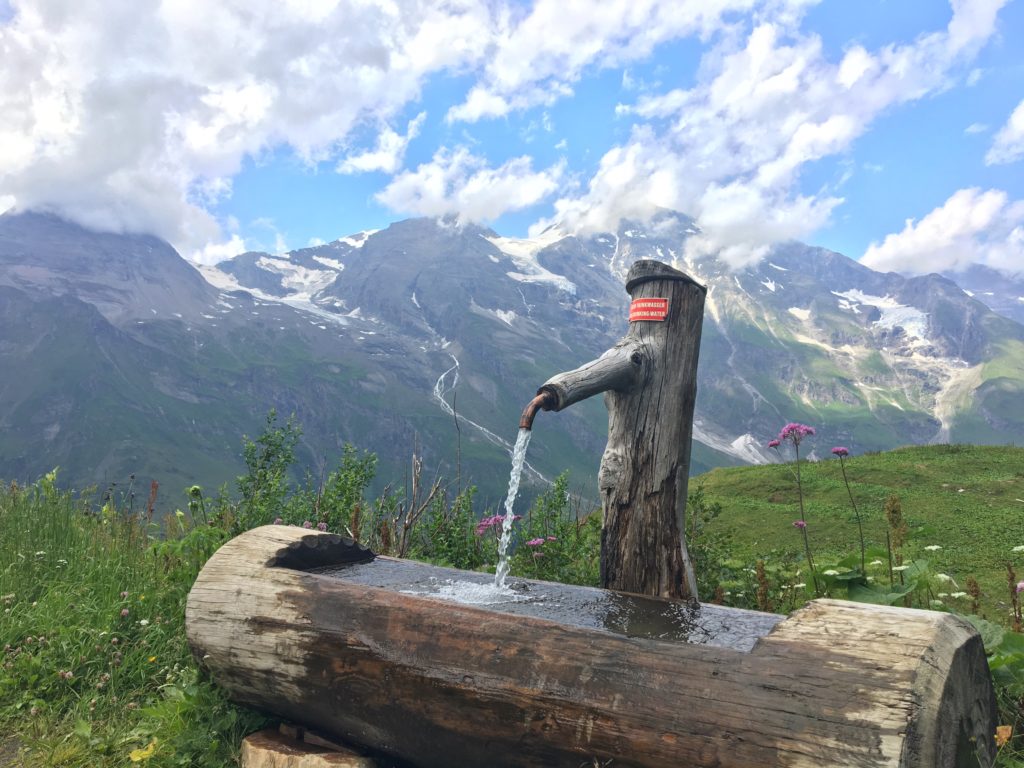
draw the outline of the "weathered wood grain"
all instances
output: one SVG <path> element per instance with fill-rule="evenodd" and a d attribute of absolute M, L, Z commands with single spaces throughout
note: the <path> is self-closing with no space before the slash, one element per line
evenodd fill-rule
<path fill-rule="evenodd" d="M 187 636 L 196 656 L 233 698 L 339 738 L 423 766 L 577 766 L 610 761 L 612 766 L 714 766 L 718 768 L 854 766 L 930 766 L 990 765 L 994 752 L 994 698 L 979 638 L 967 624 L 947 614 L 819 600 L 781 622 L 749 652 L 621 635 L 501 612 L 500 607 L 467 606 L 299 571 L 307 546 L 321 563 L 335 550 L 339 561 L 359 554 L 340 537 L 269 525 L 231 540 L 208 562 L 187 599 Z"/>
<path fill-rule="evenodd" d="M 601 555 L 601 585 L 610 589 L 665 597 L 697 599 L 696 579 L 685 539 L 685 518 L 699 347 L 706 289 L 681 272 L 659 261 L 637 261 L 628 272 L 626 287 L 632 299 L 668 298 L 668 315 L 664 321 L 632 321 L 625 337 L 602 357 L 579 368 L 553 377 L 537 391 L 556 395 L 555 411 L 602 391 L 609 413 L 609 438 L 599 471 L 599 486 L 604 510 Z"/>
<path fill-rule="evenodd" d="M 349 751 L 341 751 L 317 746 L 283 735 L 275 729 L 267 729 L 247 736 L 242 742 L 240 758 L 240 768 L 375 768 L 377 762 Z"/>

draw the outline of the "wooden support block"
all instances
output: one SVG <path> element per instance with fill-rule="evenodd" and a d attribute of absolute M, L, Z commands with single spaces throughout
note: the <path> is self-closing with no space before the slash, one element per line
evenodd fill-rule
<path fill-rule="evenodd" d="M 241 752 L 241 768 L 375 768 L 376 764 L 374 760 L 359 755 L 349 750 L 339 751 L 340 747 L 332 748 L 312 744 L 307 740 L 299 740 L 274 729 L 268 729 L 249 735 L 243 740 Z"/>

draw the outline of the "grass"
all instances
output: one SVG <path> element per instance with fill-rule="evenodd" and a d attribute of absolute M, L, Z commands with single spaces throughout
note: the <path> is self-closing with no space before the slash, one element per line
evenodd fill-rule
<path fill-rule="evenodd" d="M 1011 562 L 1024 575 L 1024 552 L 1013 553 L 1013 548 L 1024 544 L 1024 448 L 939 445 L 911 447 L 847 459 L 847 471 L 863 520 L 868 547 L 886 548 L 886 523 L 882 507 L 891 493 L 899 496 L 911 536 L 904 550 L 908 559 L 929 560 L 932 569 L 949 575 L 962 587 L 968 575 L 976 577 L 983 591 L 982 610 L 991 619 L 1005 621 L 1009 607 L 1006 565 Z M 690 483 L 703 485 L 708 502 L 721 505 L 721 513 L 707 525 L 710 532 L 727 537 L 731 557 L 751 563 L 760 557 L 775 562 L 800 559 L 803 542 L 791 523 L 797 518 L 796 482 L 788 467 L 768 465 L 713 470 Z M 802 464 L 808 528 L 817 564 L 835 561 L 859 549 L 857 527 L 837 459 Z M 817 454 L 830 451 L 818 443 Z M 925 550 L 936 545 L 942 549 Z"/>
<path fill-rule="evenodd" d="M 184 628 L 184 599 L 204 562 L 238 525 L 258 525 L 282 513 L 286 522 L 301 523 L 315 507 L 331 530 L 360 526 L 359 516 L 349 511 L 363 506 L 363 541 L 379 552 L 391 553 L 382 536 L 393 545 L 410 506 L 404 498 L 365 500 L 374 467 L 369 457 L 348 449 L 314 508 L 316 489 L 291 485 L 286 475 L 299 434 L 292 425 L 276 426 L 269 416 L 265 435 L 246 444 L 249 473 L 238 480 L 243 499 L 205 499 L 197 488 L 187 497 L 188 509 L 211 524 L 192 525 L 184 513 L 157 522 L 147 512 L 129 514 L 117 498 L 100 506 L 56 488 L 53 473 L 29 487 L 0 486 L 0 764 L 17 748 L 25 766 L 194 766 L 218 768 L 235 764 L 242 736 L 266 723 L 262 716 L 231 704 L 200 672 L 187 647 Z M 934 573 L 949 574 L 961 587 L 969 575 L 977 578 L 983 590 L 981 612 L 1003 625 L 1010 624 L 1006 564 L 1013 563 L 1024 577 L 1024 530 L 1024 448 L 955 446 L 914 447 L 847 459 L 847 472 L 862 516 L 868 547 L 884 548 L 886 524 L 881 508 L 892 493 L 898 494 L 910 532 L 906 560 L 929 560 Z M 803 566 L 802 538 L 791 522 L 798 517 L 795 482 L 787 466 L 715 469 L 690 483 L 699 495 L 690 549 L 713 578 L 717 568 L 751 582 L 771 579 L 775 610 L 797 608 L 805 599 L 783 581 Z M 525 513 L 517 534 L 522 541 L 544 539 L 543 550 L 520 547 L 512 563 L 515 574 L 579 583 L 596 582 L 599 518 L 572 510 L 564 476 Z M 464 568 L 493 569 L 493 529 L 473 535 L 479 515 L 471 490 L 453 500 L 442 495 L 424 506 L 410 541 L 411 556 Z M 857 527 L 837 460 L 831 459 L 802 465 L 808 531 L 819 571 L 859 550 Z M 1006 631 L 1000 671 L 994 667 L 1005 721 L 1019 725 L 1024 676 L 1024 637 Z M 1020 766 L 1012 742 L 1001 756 L 1000 766 Z M 751 608 L 749 600 L 734 592 L 724 601 Z M 965 612 L 968 607 L 947 596 L 944 608 Z M 245 479 L 260 476 L 259 491 L 247 490 Z M 257 461 L 252 448 L 270 450 Z"/>
<path fill-rule="evenodd" d="M 211 529 L 192 529 L 159 544 L 155 523 L 120 513 L 112 502 L 99 511 L 54 487 L 52 475 L 29 488 L 2 487 L 0 497 L 0 602 L 3 606 L 0 621 L 0 730 L 9 749 L 12 734 L 23 749 L 21 758 L 26 766 L 124 766 L 136 761 L 155 766 L 223 766 L 233 763 L 242 736 L 259 725 L 263 718 L 231 705 L 213 685 L 202 679 L 188 652 L 184 631 L 184 601 L 200 565 L 223 538 Z"/>

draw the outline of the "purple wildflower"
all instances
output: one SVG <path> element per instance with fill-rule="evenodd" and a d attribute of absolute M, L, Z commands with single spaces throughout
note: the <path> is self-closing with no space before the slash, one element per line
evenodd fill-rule
<path fill-rule="evenodd" d="M 797 423 L 788 423 L 780 432 L 778 440 L 783 441 L 788 440 L 792 441 L 795 445 L 799 445 L 802 440 L 806 437 L 815 435 L 815 431 L 813 427 Z"/>
<path fill-rule="evenodd" d="M 1017 583 L 1016 587 L 1016 591 L 1019 595 L 1023 590 L 1024 592 L 1024 581 L 1021 581 Z"/>
<path fill-rule="evenodd" d="M 327 526 L 326 522 L 321 522 L 316 525 L 318 531 L 322 532 L 326 532 L 327 530 Z"/>
<path fill-rule="evenodd" d="M 302 527 L 305 529 L 312 529 L 313 526 L 312 522 L 307 520 L 308 521 L 304 521 Z"/>
<path fill-rule="evenodd" d="M 840 457 L 845 457 L 849 455 L 849 450 L 845 447 L 833 447 L 831 453 Z"/>
<path fill-rule="evenodd" d="M 540 537 L 527 541 L 526 545 L 530 547 L 537 547 L 542 546 L 545 542 L 544 538 Z"/>
<path fill-rule="evenodd" d="M 494 516 L 482 518 L 478 523 L 475 529 L 476 536 L 481 536 L 489 529 L 496 526 L 503 526 L 505 519 L 505 515 L 494 515 Z M 517 520 L 521 519 L 521 515 L 513 515 L 513 522 Z"/>
<path fill-rule="evenodd" d="M 797 520 L 793 522 L 793 527 L 800 529 L 805 529 L 807 524 L 804 520 Z"/>
<path fill-rule="evenodd" d="M 129 609 L 127 608 L 123 608 L 120 612 L 120 616 L 123 617 L 127 617 L 129 614 Z"/>
<path fill-rule="evenodd" d="M 780 445 L 780 440 L 778 439 L 773 439 L 768 442 L 767 447 L 770 448 L 778 448 Z"/>
<path fill-rule="evenodd" d="M 552 541 L 550 542 L 557 541 L 557 537 L 553 536 L 547 536 L 547 541 Z"/>

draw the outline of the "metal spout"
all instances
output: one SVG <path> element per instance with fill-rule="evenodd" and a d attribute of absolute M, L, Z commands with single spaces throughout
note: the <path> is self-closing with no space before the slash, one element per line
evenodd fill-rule
<path fill-rule="evenodd" d="M 533 398 L 523 411 L 519 425 L 520 429 L 531 430 L 534 419 L 538 410 L 551 410 L 554 406 L 552 393 L 548 391 L 543 391 Z"/>

